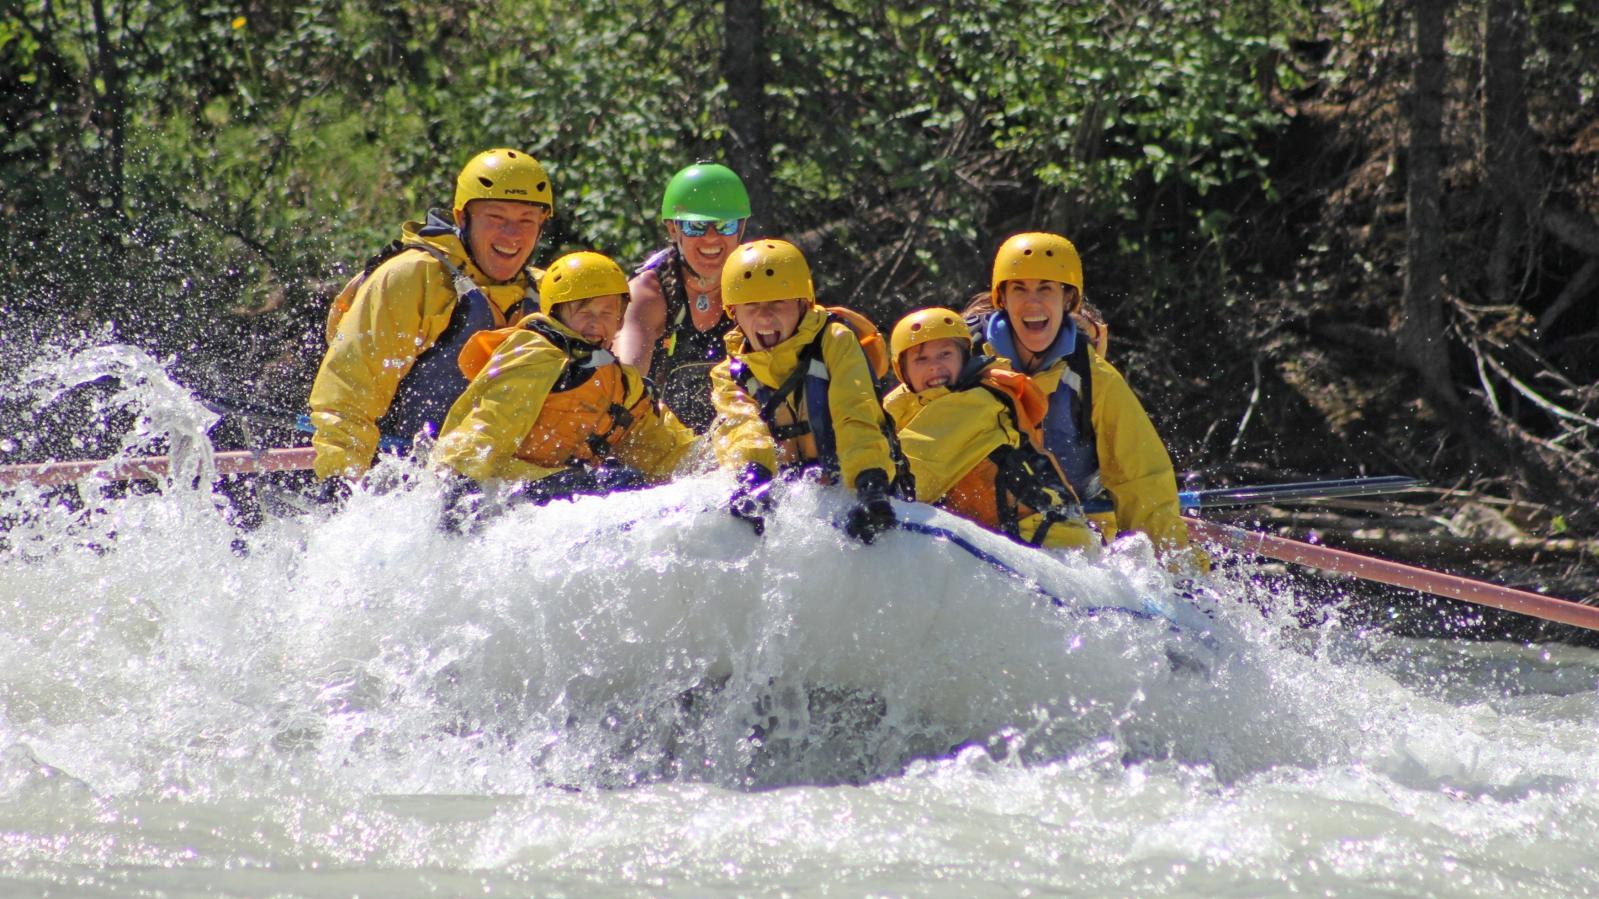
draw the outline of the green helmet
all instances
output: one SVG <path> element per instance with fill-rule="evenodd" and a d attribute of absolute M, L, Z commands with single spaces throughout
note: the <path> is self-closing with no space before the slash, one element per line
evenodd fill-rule
<path fill-rule="evenodd" d="M 710 221 L 722 221 L 748 218 L 751 213 L 750 202 L 745 186 L 737 174 L 725 166 L 717 164 L 699 163 L 685 168 L 672 177 L 663 195 L 661 211 L 661 220 Z"/>

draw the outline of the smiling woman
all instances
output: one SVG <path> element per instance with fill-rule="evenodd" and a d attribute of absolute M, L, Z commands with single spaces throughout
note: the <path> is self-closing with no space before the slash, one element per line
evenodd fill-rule
<path fill-rule="evenodd" d="M 1179 512 L 1175 475 L 1168 452 L 1134 392 L 1077 327 L 1071 315 L 1082 303 L 1084 279 L 1081 258 L 1072 242 L 1057 234 L 1037 232 L 1013 235 L 1000 246 L 994 260 L 990 287 L 994 312 L 974 318 L 973 333 L 984 354 L 997 357 L 1030 376 L 1049 399 L 1041 424 L 1044 448 L 1057 459 L 1071 489 L 1085 504 L 1108 493 L 1114 512 L 1094 517 L 1107 538 L 1125 531 L 1142 531 L 1175 562 L 1185 559 L 1205 568 L 1209 560 L 1196 548 L 1190 550 L 1187 531 Z"/>
<path fill-rule="evenodd" d="M 748 194 L 740 177 L 725 166 L 702 163 L 687 167 L 673 176 L 663 195 L 660 214 L 671 245 L 648 258 L 630 283 L 631 301 L 626 322 L 617 339 L 617 357 L 648 374 L 661 390 L 662 398 L 687 425 L 699 433 L 708 429 L 715 412 L 711 405 L 709 371 L 726 356 L 722 341 L 731 324 L 723 314 L 721 271 L 743 236 L 751 209 Z"/>

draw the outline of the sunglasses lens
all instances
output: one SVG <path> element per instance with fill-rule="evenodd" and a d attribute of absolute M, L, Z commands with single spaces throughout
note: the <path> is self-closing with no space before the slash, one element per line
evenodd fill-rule
<path fill-rule="evenodd" d="M 688 221 L 678 220 L 677 225 L 682 234 L 688 237 L 703 237 L 713 226 L 719 235 L 732 236 L 737 234 L 742 223 L 741 218 L 717 222 L 697 221 Z"/>

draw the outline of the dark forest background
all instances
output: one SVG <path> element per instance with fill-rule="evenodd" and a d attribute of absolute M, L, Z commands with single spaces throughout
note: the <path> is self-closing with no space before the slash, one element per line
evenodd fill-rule
<path fill-rule="evenodd" d="M 1043 228 L 1071 235 L 1084 255 L 1088 297 L 1112 322 L 1112 357 L 1142 396 L 1180 467 L 1213 484 L 1290 476 L 1417 474 L 1437 486 L 1498 498 L 1520 532 L 1545 539 L 1599 533 L 1599 6 L 1592 0 L 1346 0 L 1342 2 L 1134 0 L 951 2 L 788 0 L 405 3 L 382 0 L 278 0 L 240 3 L 5 0 L 0 20 L 0 269 L 9 285 L 0 295 L 6 364 L 87 332 L 152 348 L 199 394 L 289 415 L 299 411 L 322 350 L 320 329 L 330 294 L 407 219 L 449 202 L 455 171 L 478 149 L 522 147 L 544 161 L 555 182 L 559 215 L 537 258 L 594 247 L 633 265 L 664 240 L 654 212 L 669 174 L 700 158 L 727 162 L 752 186 L 758 232 L 790 237 L 810 253 L 824 300 L 858 307 L 886 326 L 903 310 L 930 303 L 955 304 L 986 286 L 993 249 L 1011 232 Z M 86 454 L 51 427 L 33 425 L 0 462 Z"/>

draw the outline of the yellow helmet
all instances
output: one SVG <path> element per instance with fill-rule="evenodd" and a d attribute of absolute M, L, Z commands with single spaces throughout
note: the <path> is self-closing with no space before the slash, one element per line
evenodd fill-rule
<path fill-rule="evenodd" d="M 1055 281 L 1074 286 L 1077 291 L 1077 300 L 1065 311 L 1070 314 L 1081 303 L 1083 288 L 1083 276 L 1081 260 L 1075 246 L 1067 239 L 1058 235 L 1042 232 L 1029 232 L 1015 235 L 1007 239 L 997 251 L 992 269 L 991 294 L 995 308 L 1003 309 L 1003 284 L 1010 280 L 1035 279 Z"/>
<path fill-rule="evenodd" d="M 459 219 L 469 202 L 480 199 L 503 200 L 543 204 L 554 214 L 554 199 L 551 184 L 543 166 L 532 156 L 517 150 L 501 148 L 484 151 L 473 157 L 463 168 L 458 177 L 452 208 Z"/>
<path fill-rule="evenodd" d="M 565 255 L 556 260 L 547 268 L 539 286 L 542 313 L 549 314 L 560 304 L 615 294 L 621 294 L 625 306 L 628 299 L 628 285 L 626 277 L 616 262 L 601 254 L 587 250 Z"/>
<path fill-rule="evenodd" d="M 915 346 L 946 338 L 962 341 L 969 352 L 972 341 L 970 331 L 960 314 L 943 307 L 930 307 L 911 312 L 899 320 L 893 328 L 890 340 L 891 360 L 895 376 L 903 381 L 901 370 L 901 358 L 904 353 Z"/>
<path fill-rule="evenodd" d="M 742 244 L 722 268 L 722 302 L 730 318 L 733 305 L 793 299 L 801 299 L 814 304 L 815 294 L 809 267 L 801 251 L 791 243 L 777 239 L 762 239 Z"/>

